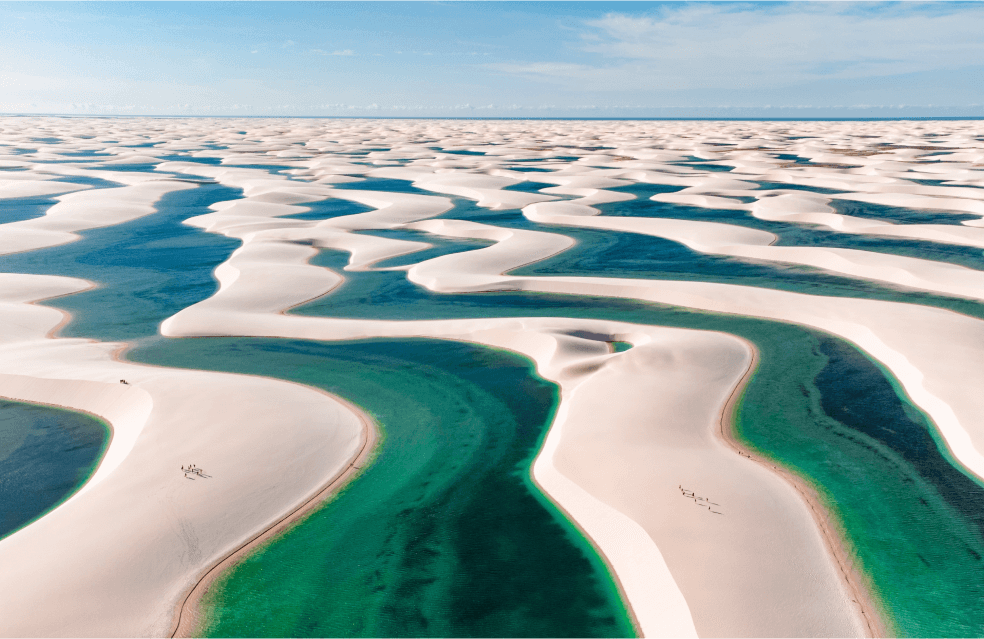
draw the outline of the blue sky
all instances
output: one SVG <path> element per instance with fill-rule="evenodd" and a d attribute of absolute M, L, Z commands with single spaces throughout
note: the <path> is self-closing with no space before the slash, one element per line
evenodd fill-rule
<path fill-rule="evenodd" d="M 409 2 L 38 3 L 0 2 L 0 113 L 95 113 L 118 114 L 583 117 L 739 117 L 984 115 L 984 4 L 973 2 L 921 3 L 821 3 Z"/>

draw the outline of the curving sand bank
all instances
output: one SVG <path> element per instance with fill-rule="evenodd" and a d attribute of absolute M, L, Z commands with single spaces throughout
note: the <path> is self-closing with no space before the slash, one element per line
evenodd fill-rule
<path fill-rule="evenodd" d="M 849 339 L 886 365 L 935 421 L 958 461 L 984 475 L 984 403 L 972 391 L 983 382 L 984 322 L 935 308 L 846 298 L 827 298 L 734 285 L 587 277 L 521 277 L 502 274 L 572 246 L 562 234 L 454 220 L 449 197 L 372 190 L 374 178 L 404 180 L 433 193 L 469 198 L 504 215 L 523 207 L 528 220 L 649 234 L 719 255 L 808 265 L 836 273 L 980 300 L 981 272 L 929 260 L 820 247 L 772 247 L 773 235 L 731 225 L 664 219 L 594 217 L 594 205 L 632 199 L 618 189 L 640 182 L 684 189 L 652 196 L 657 201 L 739 210 L 782 223 L 819 224 L 835 230 L 981 247 L 980 222 L 912 224 L 841 215 L 828 205 L 835 199 L 887 203 L 910 210 L 982 214 L 984 149 L 973 132 L 957 123 L 878 123 L 577 123 L 343 122 L 127 120 L 86 123 L 85 137 L 61 120 L 40 118 L 3 125 L 3 140 L 19 152 L 0 156 L 0 166 L 24 171 L 10 192 L 55 194 L 59 175 L 110 180 L 126 185 L 64 194 L 43 218 L 0 226 L 0 251 L 30 250 L 73 240 L 77 231 L 148 215 L 164 193 L 210 179 L 244 192 L 187 223 L 243 242 L 217 271 L 218 293 L 163 322 L 165 336 L 254 335 L 325 339 L 396 336 L 460 339 L 521 352 L 562 389 L 562 405 L 533 471 L 534 478 L 599 547 L 612 567 L 646 635 L 846 636 L 882 632 L 869 608 L 858 610 L 848 564 L 801 486 L 733 450 L 719 438 L 721 416 L 753 357 L 746 343 L 726 335 L 607 322 L 538 318 L 391 322 L 286 316 L 282 312 L 343 284 L 342 275 L 306 264 L 319 247 L 350 252 L 349 270 L 371 270 L 376 261 L 425 249 L 428 243 L 364 233 L 389 229 L 494 242 L 489 247 L 400 267 L 410 280 L 439 293 L 520 290 L 620 297 L 804 324 Z M 30 303 L 88 287 L 78 279 L 9 275 L 0 276 L 0 395 L 88 410 L 110 420 L 114 440 L 95 478 L 61 508 L 0 543 L 0 613 L 10 634 L 160 635 L 172 628 L 172 612 L 218 561 L 230 561 L 318 499 L 319 491 L 342 477 L 366 445 L 357 414 L 318 392 L 269 379 L 137 366 L 112 359 L 121 345 L 45 338 L 64 315 Z M 285 218 L 327 198 L 347 199 L 375 210 L 318 221 Z M 186 479 L 179 468 L 190 461 L 206 469 L 210 479 Z M 833 193 L 757 187 L 759 182 L 838 191 Z M 37 127 L 64 139 L 61 144 L 38 144 Z M 158 155 L 184 153 L 189 162 L 161 162 Z M 628 352 L 610 353 L 610 341 L 631 342 Z M 160 175 L 118 168 L 154 164 Z M 92 159 L 59 155 L 60 151 L 93 151 Z M 510 189 L 536 179 L 539 192 Z M 367 179 L 363 191 L 334 187 Z M 280 174 L 246 165 L 277 165 Z"/>
<path fill-rule="evenodd" d="M 88 287 L 87 282 L 66 278 L 6 274 L 0 277 L 0 301 L 6 326 L 32 327 L 4 333 L 0 351 L 0 396 L 87 411 L 105 418 L 113 428 L 112 442 L 94 477 L 73 497 L 40 520 L 0 541 L 2 634 L 9 636 L 162 636 L 170 631 L 172 611 L 184 597 L 187 586 L 227 554 L 342 475 L 363 447 L 366 429 L 350 408 L 323 394 L 294 384 L 251 377 L 149 367 L 117 361 L 114 355 L 123 345 L 44 337 L 64 319 L 60 311 L 28 303 Z M 187 478 L 180 468 L 193 463 L 205 470 L 209 478 Z M 284 422 L 291 424 L 290 437 L 284 437 Z"/>

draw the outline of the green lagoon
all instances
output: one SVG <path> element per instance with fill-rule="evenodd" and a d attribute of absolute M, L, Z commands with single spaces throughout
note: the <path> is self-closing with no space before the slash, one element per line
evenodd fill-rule
<path fill-rule="evenodd" d="M 338 495 L 227 574 L 205 603 L 206 634 L 268 636 L 626 636 L 633 631 L 611 578 L 595 551 L 529 482 L 529 466 L 556 408 L 556 388 L 536 376 L 529 362 L 514 355 L 471 345 L 431 340 L 375 340 L 340 343 L 245 338 L 173 340 L 156 335 L 160 321 L 216 290 L 212 272 L 239 243 L 179 224 L 213 202 L 238 197 L 240 192 L 214 184 L 165 197 L 157 214 L 124 225 L 89 231 L 75 244 L 0 258 L 2 270 L 79 276 L 101 283 L 98 289 L 50 302 L 75 316 L 61 334 L 136 344 L 127 357 L 156 365 L 231 371 L 278 377 L 326 389 L 360 405 L 378 421 L 384 436 L 371 465 Z M 738 409 L 736 425 L 742 439 L 814 484 L 837 517 L 898 633 L 910 636 L 984 635 L 984 539 L 981 518 L 984 488 L 952 462 L 932 426 L 881 367 L 841 340 L 797 326 L 740 317 L 693 312 L 627 300 L 520 293 L 438 295 L 409 284 L 402 272 L 346 273 L 346 283 L 331 294 L 293 311 L 305 315 L 386 319 L 531 316 L 584 317 L 721 331 L 744 337 L 758 346 L 762 358 Z M 977 304 L 883 287 L 810 271 L 701 256 L 673 243 L 635 235 L 549 227 L 579 240 L 575 249 L 519 272 L 667 278 L 767 285 L 814 294 L 866 297 L 930 304 L 981 315 Z M 456 199 L 460 207 L 444 215 L 529 228 L 521 215 L 491 212 Z M 436 245 L 426 256 L 474 248 L 480 244 L 415 236 Z M 323 250 L 314 262 L 338 270 L 347 262 L 347 254 Z M 66 466 L 77 487 L 91 471 L 92 459 Z M 304 215 L 307 219 L 347 214 L 337 201 Z M 88 447 L 97 460 L 106 432 Z M 414 240 L 412 231 L 380 232 Z M 27 522 L 51 507 L 36 505 Z M 973 261 L 974 255 L 953 253 L 953 259 Z M 41 423 L 31 414 L 26 433 Z"/>

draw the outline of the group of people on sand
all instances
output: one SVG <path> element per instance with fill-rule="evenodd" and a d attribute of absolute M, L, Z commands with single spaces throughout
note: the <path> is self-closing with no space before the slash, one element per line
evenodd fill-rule
<path fill-rule="evenodd" d="M 181 466 L 181 470 L 183 471 L 185 478 L 194 480 L 194 477 L 189 476 L 189 474 L 193 474 L 199 477 L 204 478 L 210 477 L 205 474 L 203 470 L 194 464 L 190 464 L 188 467 Z"/>
<path fill-rule="evenodd" d="M 720 506 L 717 504 L 704 497 L 698 496 L 691 490 L 682 488 L 682 484 L 677 487 L 681 490 L 681 493 L 684 497 L 693 499 L 696 504 L 706 507 L 711 512 L 715 514 L 723 515 L 723 513 L 713 509 L 712 506 Z"/>

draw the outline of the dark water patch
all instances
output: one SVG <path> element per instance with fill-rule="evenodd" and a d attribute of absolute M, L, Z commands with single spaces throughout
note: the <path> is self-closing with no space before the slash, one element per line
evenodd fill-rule
<path fill-rule="evenodd" d="M 61 194 L 33 196 L 18 198 L 8 198 L 0 199 L 0 223 L 8 223 L 37 218 L 43 216 L 49 208 L 59 202 L 58 198 Z M 83 184 L 96 188 L 112 188 L 119 187 L 119 183 L 93 177 L 75 176 L 59 176 L 51 183 Z M 4 268 L 0 261 L 0 269 Z"/>
<path fill-rule="evenodd" d="M 440 149 L 440 152 L 454 155 L 473 156 L 486 156 L 486 153 L 482 152 L 463 150 L 456 150 Z"/>
<path fill-rule="evenodd" d="M 153 163 L 114 164 L 103 165 L 96 163 L 90 167 L 98 170 L 127 173 L 130 172 L 153 173 L 160 162 Z M 161 174 L 162 178 L 166 177 L 166 174 Z M 180 174 L 177 176 L 180 178 Z"/>
<path fill-rule="evenodd" d="M 979 557 L 984 551 L 978 524 L 980 510 L 968 512 L 951 504 L 940 492 L 938 484 L 967 477 L 938 457 L 922 471 L 906 457 L 933 454 L 934 446 L 929 423 L 881 372 L 848 344 L 834 338 L 797 328 L 774 326 L 763 332 L 749 326 L 730 330 L 756 342 L 762 356 L 759 368 L 741 401 L 737 419 L 740 435 L 754 446 L 805 476 L 813 483 L 842 524 L 863 571 L 872 578 L 875 589 L 896 627 L 891 633 L 900 636 L 980 636 L 984 630 L 984 615 L 978 603 L 984 595 L 984 568 Z M 963 486 L 980 496 L 981 487 Z M 897 449 L 883 443 L 887 439 L 899 445 Z M 967 504 L 975 501 L 964 495 Z"/>
<path fill-rule="evenodd" d="M 509 166 L 508 170 L 514 171 L 525 172 L 545 172 L 550 173 L 558 171 L 556 168 L 548 168 L 529 166 L 521 166 Z"/>
<path fill-rule="evenodd" d="M 224 168 L 233 169 L 249 169 L 260 170 L 277 175 L 290 175 L 283 172 L 302 167 L 298 167 L 289 165 L 256 163 L 246 164 L 235 163 L 223 164 L 220 159 L 216 164 Z"/>
<path fill-rule="evenodd" d="M 241 191 L 217 185 L 204 185 L 193 189 L 168 193 L 157 203 L 157 213 L 120 225 L 84 231 L 79 241 L 40 250 L 0 257 L 0 269 L 9 272 L 72 276 L 97 281 L 98 288 L 45 303 L 71 312 L 73 321 L 61 331 L 66 337 L 84 337 L 107 341 L 124 341 L 156 334 L 160 322 L 184 308 L 212 295 L 218 287 L 211 272 L 239 246 L 239 241 L 181 224 L 186 218 L 210 212 L 207 207 L 212 203 L 241 197 Z"/>
<path fill-rule="evenodd" d="M 60 157 L 55 158 L 38 153 L 27 159 L 30 161 L 40 165 L 59 165 L 66 164 L 76 166 L 82 168 L 99 168 L 97 165 L 89 162 L 81 162 L 79 159 L 73 158 L 64 159 Z M 105 159 L 113 159 L 114 156 L 105 156 Z M 61 156 L 65 154 L 57 154 Z M 103 159 L 101 156 L 99 159 Z"/>
<path fill-rule="evenodd" d="M 103 159 L 107 160 L 114 159 L 116 156 L 101 150 L 83 150 L 69 151 L 59 151 L 58 155 L 71 158 Z"/>
<path fill-rule="evenodd" d="M 965 473 L 957 469 L 939 449 L 940 441 L 932 436 L 935 431 L 924 415 L 908 402 L 900 399 L 896 391 L 875 364 L 855 348 L 845 342 L 822 336 L 819 345 L 820 352 L 830 360 L 814 381 L 821 394 L 821 406 L 830 417 L 876 440 L 899 455 L 918 472 L 926 482 L 933 485 L 942 497 L 962 514 L 963 518 L 975 525 L 984 545 L 984 487 Z"/>
<path fill-rule="evenodd" d="M 560 185 L 554 183 L 540 182 L 533 180 L 528 180 L 504 187 L 503 188 L 504 191 L 514 191 L 531 193 L 553 197 L 557 200 L 570 200 L 580 198 L 580 195 L 572 194 L 542 193 L 540 189 L 556 187 Z"/>
<path fill-rule="evenodd" d="M 558 186 L 555 184 L 527 180 L 503 187 L 502 190 L 523 192 L 547 195 L 540 193 L 540 189 Z"/>
<path fill-rule="evenodd" d="M 340 184 L 332 187 L 337 189 L 350 190 L 360 190 L 417 194 L 445 198 L 452 202 L 452 207 L 446 211 L 432 217 L 465 220 L 493 224 L 505 225 L 507 220 L 517 225 L 517 228 L 537 228 L 537 226 L 525 219 L 519 209 L 508 209 L 500 211 L 478 206 L 475 200 L 432 191 L 423 190 L 413 186 L 409 181 L 381 178 L 368 178 L 364 182 Z M 554 186 L 545 183 L 544 186 Z"/>
<path fill-rule="evenodd" d="M 509 228 L 555 233 L 574 238 L 578 245 L 556 256 L 512 272 L 515 276 L 557 274 L 662 279 L 680 279 L 751 285 L 809 294 L 897 301 L 934 306 L 984 318 L 984 306 L 975 301 L 951 297 L 830 273 L 810 267 L 776 262 L 756 261 L 699 253 L 675 242 L 646 235 L 538 224 L 530 221 L 518 210 L 495 211 L 478 206 L 473 200 L 451 197 L 455 207 L 440 216 Z M 779 236 L 778 246 L 824 246 L 872 251 L 946 262 L 984 270 L 984 253 L 979 249 L 926 242 L 844 234 L 818 228 L 772 222 L 753 217 L 747 211 L 683 206 L 638 198 L 634 200 L 596 205 L 605 214 L 701 220 L 742 225 L 771 232 Z M 596 250 L 604 251 L 604 257 L 589 257 Z M 626 188 L 629 193 L 641 190 Z"/>
<path fill-rule="evenodd" d="M 676 163 L 680 166 L 686 166 L 700 171 L 719 172 L 730 172 L 736 168 L 732 165 L 723 165 L 704 163 Z"/>
<path fill-rule="evenodd" d="M 646 235 L 603 230 L 565 227 L 557 231 L 576 240 L 575 246 L 551 258 L 511 271 L 510 275 L 556 275 L 674 280 L 688 280 L 749 285 L 811 294 L 850 297 L 897 297 L 897 294 L 878 285 L 861 280 L 829 274 L 809 267 L 776 263 L 758 262 L 697 252 L 680 243 Z"/>
<path fill-rule="evenodd" d="M 446 195 L 452 201 L 452 208 L 435 217 L 441 218 L 461 220 L 510 228 L 553 232 L 553 229 L 529 221 L 518 208 L 497 210 L 479 206 L 477 201 L 456 196 Z"/>
<path fill-rule="evenodd" d="M 619 353 L 624 352 L 632 348 L 633 346 L 630 342 L 620 341 L 614 341 L 610 343 L 614 353 Z"/>
<path fill-rule="evenodd" d="M 958 225 L 963 221 L 980 219 L 980 215 L 941 210 L 926 210 L 839 199 L 833 199 L 828 205 L 843 215 L 887 221 L 899 224 L 945 224 Z"/>
<path fill-rule="evenodd" d="M 771 262 L 760 262 L 700 253 L 676 242 L 646 235 L 570 227 L 538 225 L 529 221 L 518 211 L 489 212 L 466 200 L 445 216 L 509 228 L 545 231 L 567 236 L 575 240 L 575 246 L 548 259 L 510 271 L 511 275 L 559 276 L 566 275 L 716 282 L 740 285 L 751 285 L 806 294 L 840 297 L 853 297 L 930 305 L 984 318 L 984 306 L 974 301 L 882 285 L 876 282 L 831 274 L 811 267 Z M 367 290 L 395 287 L 411 299 L 432 298 L 414 285 L 406 286 L 396 279 L 380 278 L 382 274 L 352 273 L 349 277 L 360 280 L 367 277 Z M 337 259 L 330 257 L 332 251 L 323 251 L 310 262 L 336 269 Z M 879 239 L 862 237 L 861 244 L 879 246 Z M 975 261 L 984 257 L 977 250 Z M 902 243 L 892 242 L 893 249 Z M 945 256 L 950 254 L 944 246 Z M 694 207 L 698 211 L 708 211 Z"/>
<path fill-rule="evenodd" d="M 984 252 L 977 248 L 925 241 L 856 234 L 841 233 L 818 226 L 777 222 L 756 218 L 749 211 L 695 207 L 655 201 L 644 197 L 640 197 L 635 200 L 595 205 L 604 215 L 679 219 L 732 224 L 770 232 L 778 236 L 777 246 L 816 246 L 863 250 L 945 262 L 980 270 L 984 269 Z M 555 227 L 560 232 L 567 232 L 567 227 Z"/>
<path fill-rule="evenodd" d="M 984 269 L 984 252 L 979 248 L 945 244 L 926 241 L 863 235 L 847 235 L 821 229 L 809 229 L 813 232 L 797 235 L 784 233 L 776 244 L 783 246 L 825 246 L 863 250 L 942 262 L 946 262 L 979 270 Z"/>
<path fill-rule="evenodd" d="M 947 179 L 925 179 L 905 178 L 907 181 L 926 186 L 934 186 L 960 188 L 980 189 L 984 189 L 984 187 L 973 184 L 963 184 L 958 181 Z"/>
<path fill-rule="evenodd" d="M 535 294 L 510 293 L 446 294 L 435 293 L 407 281 L 405 272 L 400 271 L 346 272 L 346 281 L 328 295 L 291 310 L 290 314 L 306 316 L 321 316 L 345 318 L 402 320 L 458 318 L 509 317 L 567 312 L 598 301 L 599 297 L 583 303 L 574 297 L 559 296 L 550 298 Z M 348 262 L 348 253 L 324 250 L 312 259 L 310 263 L 340 271 Z"/>
<path fill-rule="evenodd" d="M 332 344 L 305 341 L 207 338 L 196 340 L 163 340 L 130 353 L 131 359 L 160 365 L 201 367 L 288 379 L 338 393 L 363 407 L 380 422 L 385 436 L 378 455 L 357 480 L 302 523 L 245 560 L 217 585 L 206 602 L 209 636 L 627 636 L 633 633 L 610 576 L 586 543 L 529 482 L 529 467 L 552 418 L 557 389 L 537 377 L 530 362 L 515 355 L 462 343 L 428 340 L 378 340 Z"/>
<path fill-rule="evenodd" d="M 59 201 L 53 196 L 31 196 L 29 197 L 0 199 L 0 224 L 22 221 L 37 218 L 43 216 L 49 208 Z"/>
<path fill-rule="evenodd" d="M 94 188 L 118 188 L 125 184 L 118 182 L 104 178 L 90 176 L 76 175 L 64 175 L 58 174 L 54 181 L 76 184 L 82 184 L 90 186 Z"/>
<path fill-rule="evenodd" d="M 444 196 L 444 194 L 438 193 L 417 188 L 408 180 L 402 180 L 386 178 L 367 177 L 363 180 L 358 182 L 350 182 L 333 185 L 333 188 L 347 190 L 363 190 L 402 193 L 408 193 L 433 196 Z"/>
<path fill-rule="evenodd" d="M 351 282 L 322 300 L 321 313 L 335 317 L 368 316 L 389 319 L 540 316 L 596 318 L 648 324 L 699 328 L 737 334 L 755 343 L 761 352 L 760 366 L 742 399 L 737 419 L 740 435 L 755 447 L 806 476 L 816 484 L 846 528 L 863 569 L 869 574 L 902 636 L 979 636 L 984 629 L 984 616 L 979 605 L 984 574 L 978 555 L 984 554 L 974 512 L 971 518 L 944 500 L 933 482 L 926 479 L 905 457 L 851 425 L 857 421 L 855 401 L 870 401 L 874 407 L 901 406 L 912 436 L 929 427 L 898 395 L 894 401 L 887 393 L 894 388 L 885 378 L 864 388 L 880 388 L 876 397 L 869 389 L 859 398 L 838 397 L 826 382 L 829 378 L 849 389 L 847 380 L 837 381 L 844 369 L 832 368 L 819 378 L 828 394 L 824 398 L 814 382 L 831 361 L 820 345 L 821 336 L 799 327 L 733 316 L 696 313 L 628 300 L 521 293 L 435 295 L 392 278 L 370 291 L 344 292 Z M 925 430 L 917 436 L 924 442 L 933 438 Z M 298 309 L 303 314 L 318 314 L 313 307 Z M 876 368 L 863 371 L 864 376 L 882 374 Z M 848 418 L 846 425 L 828 413 Z M 377 273 L 372 276 L 393 276 L 399 273 Z"/>
<path fill-rule="evenodd" d="M 62 503 L 78 490 L 95 470 L 109 441 L 109 429 L 104 423 L 88 415 L 46 406 L 0 400 L 0 539 L 33 522 Z"/>
<path fill-rule="evenodd" d="M 651 197 L 658 194 L 673 193 L 681 191 L 689 187 L 677 185 L 656 184 L 641 182 L 636 182 L 629 185 L 617 187 L 613 187 L 605 190 L 633 194 L 637 200 L 644 200 L 649 201 Z M 612 206 L 619 203 L 611 203 L 603 206 Z"/>
<path fill-rule="evenodd" d="M 579 243 L 576 247 L 550 259 L 513 270 L 510 275 L 569 275 L 720 282 L 747 285 L 753 284 L 797 292 L 852 297 L 865 296 L 865 283 L 816 273 L 805 269 L 787 269 L 743 263 L 737 260 L 711 257 L 695 266 L 686 260 L 703 257 L 683 246 L 669 241 L 630 234 L 618 234 L 582 229 L 572 229 Z M 489 313 L 524 314 L 543 302 L 544 297 L 506 294 L 436 294 L 407 281 L 404 272 L 346 272 L 347 281 L 331 294 L 293 310 L 295 314 L 390 319 L 434 319 L 442 317 L 481 317 Z M 324 250 L 312 259 L 310 263 L 338 270 L 347 264 L 348 253 Z M 872 285 L 873 297 L 892 297 L 892 292 L 884 292 Z M 560 312 L 568 309 L 568 300 L 561 295 L 561 307 L 547 306 Z"/>
<path fill-rule="evenodd" d="M 163 162 L 169 161 L 182 162 L 187 162 L 201 164 L 208 166 L 217 166 L 221 165 L 222 157 L 195 156 L 182 154 L 164 153 L 154 153 L 153 156 L 159 159 Z"/>

